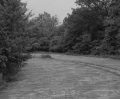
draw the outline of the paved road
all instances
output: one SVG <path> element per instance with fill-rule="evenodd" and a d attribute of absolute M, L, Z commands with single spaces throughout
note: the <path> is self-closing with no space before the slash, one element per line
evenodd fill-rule
<path fill-rule="evenodd" d="M 104 58 L 85 57 L 81 56 L 72 56 L 56 54 L 51 54 L 52 58 L 41 58 L 41 54 L 32 54 L 33 58 L 32 58 L 25 62 L 27 63 L 26 65 L 19 74 L 18 81 L 10 83 L 5 89 L 0 92 L 0 99 L 120 99 L 120 79 L 119 72 L 120 62 L 117 60 L 115 60 Z"/>

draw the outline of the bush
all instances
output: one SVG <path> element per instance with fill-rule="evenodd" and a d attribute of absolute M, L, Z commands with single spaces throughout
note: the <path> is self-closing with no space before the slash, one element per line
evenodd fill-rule
<path fill-rule="evenodd" d="M 7 81 L 11 81 L 12 77 L 12 76 L 16 75 L 21 68 L 21 63 L 30 57 L 30 55 L 28 54 L 12 53 L 8 50 L 4 48 L 4 49 L 1 50 L 0 61 L 0 72 L 1 72 L 3 76 L 3 80 Z"/>

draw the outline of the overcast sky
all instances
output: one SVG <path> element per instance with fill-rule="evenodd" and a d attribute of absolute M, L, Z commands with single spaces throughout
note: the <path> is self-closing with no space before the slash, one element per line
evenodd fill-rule
<path fill-rule="evenodd" d="M 75 8 L 76 4 L 74 2 L 77 0 L 21 0 L 28 3 L 28 6 L 27 4 L 28 9 L 32 10 L 34 14 L 35 12 L 36 16 L 37 14 L 42 13 L 45 11 L 51 14 L 52 15 L 57 15 L 58 19 L 59 17 L 59 19 L 61 23 L 65 16 L 66 18 L 67 14 L 67 13 L 71 13 L 72 9 L 71 11 L 71 8 Z"/>

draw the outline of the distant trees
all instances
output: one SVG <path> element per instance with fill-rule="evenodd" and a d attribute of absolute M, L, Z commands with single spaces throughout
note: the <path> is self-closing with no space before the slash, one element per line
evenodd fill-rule
<path fill-rule="evenodd" d="M 28 28 L 29 38 L 33 40 L 31 43 L 33 45 L 31 50 L 36 50 L 49 51 L 50 42 L 53 36 L 54 34 L 55 36 L 56 31 L 56 27 L 58 23 L 58 20 L 56 16 L 52 16 L 46 12 L 42 13 L 44 14 L 38 14 L 40 15 L 36 17 L 31 20 L 30 20 Z"/>
<path fill-rule="evenodd" d="M 45 12 L 44 14 L 40 14 L 38 17 L 34 18 L 29 22 L 28 29 L 29 38 L 31 39 L 32 50 L 48 51 L 61 52 L 69 52 L 83 54 L 93 54 L 98 55 L 103 54 L 107 54 L 111 55 L 120 54 L 120 41 L 119 36 L 120 38 L 119 29 L 119 16 L 120 18 L 119 12 L 120 8 L 119 7 L 120 3 L 119 0 L 76 0 L 76 4 L 80 7 L 73 9 L 72 14 L 69 14 L 64 20 L 62 25 L 59 25 L 56 17 L 49 14 Z"/>

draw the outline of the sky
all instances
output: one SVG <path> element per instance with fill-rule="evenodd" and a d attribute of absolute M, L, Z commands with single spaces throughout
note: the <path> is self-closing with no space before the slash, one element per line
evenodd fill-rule
<path fill-rule="evenodd" d="M 36 15 L 40 14 L 38 13 L 43 13 L 44 11 L 50 13 L 52 15 L 56 15 L 61 23 L 63 20 L 67 15 L 67 13 L 71 13 L 72 12 L 71 8 L 75 8 L 76 6 L 75 1 L 77 0 L 22 0 L 23 2 L 27 2 L 27 7 L 29 10 L 33 10 L 31 11 Z"/>

